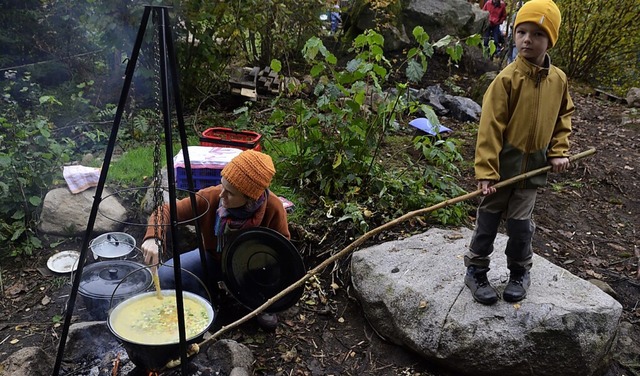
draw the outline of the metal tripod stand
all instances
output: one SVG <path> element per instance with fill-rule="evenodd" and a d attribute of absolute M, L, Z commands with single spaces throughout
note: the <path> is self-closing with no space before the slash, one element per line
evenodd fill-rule
<path fill-rule="evenodd" d="M 168 12 L 169 8 L 160 6 L 146 6 L 130 58 L 128 62 L 123 86 L 108 143 L 94 199 L 82 245 L 78 264 L 65 314 L 65 318 L 53 372 L 54 376 L 59 375 L 66 342 L 78 292 L 89 244 L 101 201 L 111 159 L 113 155 L 117 136 L 126 103 L 148 23 L 151 16 L 157 29 L 159 53 L 159 64 L 163 122 L 167 168 L 170 220 L 170 224 L 163 224 L 171 227 L 172 241 L 168 246 L 177 249 L 179 243 L 177 227 L 176 188 L 173 158 L 171 114 L 170 101 L 173 97 L 178 125 L 178 129 L 185 165 L 186 174 L 193 211 L 196 215 L 194 186 L 180 95 L 176 61 Z M 174 269 L 176 285 L 176 305 L 178 316 L 181 368 L 183 376 L 187 374 L 187 353 L 182 281 L 181 274 L 180 257 L 174 257 Z M 199 226 L 195 220 L 197 238 L 201 239 Z M 202 259 L 204 247 L 200 246 Z"/>

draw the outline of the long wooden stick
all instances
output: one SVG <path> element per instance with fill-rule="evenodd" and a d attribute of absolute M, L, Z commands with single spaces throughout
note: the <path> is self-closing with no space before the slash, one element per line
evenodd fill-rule
<path fill-rule="evenodd" d="M 276 301 L 303 285 L 306 281 L 326 268 L 337 260 L 343 257 L 370 238 L 386 230 L 415 216 L 422 215 L 446 206 L 464 201 L 482 194 L 482 189 L 478 190 L 444 201 L 429 207 L 416 210 L 410 212 L 367 232 L 340 251 L 328 258 L 317 266 L 309 271 L 300 279 L 273 297 L 251 312 L 231 324 L 224 326 L 198 345 L 202 348 L 209 344 L 226 332 L 246 322 L 263 311 Z M 493 186 L 496 188 L 501 188 L 551 170 L 551 166 L 547 166 L 542 168 L 530 171 L 506 180 L 497 183 Z M 593 148 L 569 157 L 570 161 L 572 162 L 593 154 L 597 151 Z"/>

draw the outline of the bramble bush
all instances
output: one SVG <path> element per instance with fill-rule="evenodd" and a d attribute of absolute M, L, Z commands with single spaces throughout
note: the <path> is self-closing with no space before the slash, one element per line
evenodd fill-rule
<path fill-rule="evenodd" d="M 54 126 L 43 113 L 50 112 L 52 107 L 62 105 L 54 97 L 40 94 L 38 86 L 31 84 L 27 75 L 21 79 L 14 76 L 6 79 L 1 103 L 0 130 L 0 243 L 2 247 L 3 256 L 7 255 L 14 256 L 22 254 L 30 255 L 33 251 L 42 247 L 42 243 L 36 232 L 37 215 L 48 188 L 62 177 L 60 166 L 69 161 L 74 142 L 67 138 L 57 139 L 53 134 Z M 31 105 L 31 109 L 20 108 L 20 104 L 11 95 L 16 86 L 24 99 L 38 100 Z"/>
<path fill-rule="evenodd" d="M 562 12 L 562 24 L 557 46 L 550 50 L 553 62 L 564 69 L 568 76 L 610 89 L 624 96 L 629 88 L 640 86 L 640 77 L 638 73 L 640 66 L 640 23 L 636 20 L 640 19 L 640 7 L 637 0 L 622 0 L 615 2 L 603 0 L 558 0 L 557 3 Z"/>
<path fill-rule="evenodd" d="M 405 61 L 396 68 L 385 58 L 383 50 L 384 38 L 372 29 L 356 37 L 350 51 L 354 57 L 342 68 L 338 68 L 336 56 L 328 50 L 319 38 L 309 38 L 303 50 L 303 55 L 311 67 L 310 72 L 316 83 L 313 88 L 314 100 L 296 99 L 288 110 L 277 108 L 270 118 L 272 124 L 287 126 L 287 135 L 291 145 L 279 159 L 279 174 L 289 185 L 306 192 L 315 192 L 327 208 L 321 208 L 340 220 L 352 220 L 359 231 L 366 232 L 373 219 L 373 210 L 378 213 L 377 220 L 388 220 L 405 212 L 428 206 L 464 192 L 456 183 L 457 165 L 462 159 L 454 138 L 415 137 L 409 146 L 421 153 L 420 161 L 413 160 L 409 153 L 399 153 L 392 166 L 383 162 L 382 149 L 389 136 L 400 133 L 399 124 L 406 123 L 406 117 L 420 114 L 430 119 L 433 124 L 440 124 L 431 107 L 407 99 L 408 87 L 421 81 L 435 48 L 444 48 L 454 60 L 461 57 L 460 41 L 450 36 L 432 44 L 422 28 L 417 26 L 412 32 L 418 46 L 408 50 Z M 465 216 L 462 204 L 442 209 L 434 214 L 442 224 L 459 223 Z M 280 68 L 280 61 L 274 61 L 271 66 L 277 72 Z M 471 44 L 480 42 L 479 36 L 466 40 Z M 397 77 L 406 77 L 405 82 L 397 82 Z M 395 85 L 389 80 L 394 77 Z"/>

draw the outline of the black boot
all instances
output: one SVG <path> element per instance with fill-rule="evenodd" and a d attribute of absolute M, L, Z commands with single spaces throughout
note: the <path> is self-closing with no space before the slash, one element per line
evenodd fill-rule
<path fill-rule="evenodd" d="M 496 291 L 489 282 L 487 276 L 488 268 L 483 268 L 472 265 L 468 267 L 465 277 L 465 284 L 470 290 L 474 299 L 481 304 L 490 305 L 498 301 L 498 295 Z"/>
<path fill-rule="evenodd" d="M 527 291 L 531 283 L 530 278 L 530 274 L 528 270 L 521 272 L 511 272 L 509 280 L 505 289 L 503 293 L 503 299 L 508 302 L 516 302 L 520 301 L 526 297 Z"/>

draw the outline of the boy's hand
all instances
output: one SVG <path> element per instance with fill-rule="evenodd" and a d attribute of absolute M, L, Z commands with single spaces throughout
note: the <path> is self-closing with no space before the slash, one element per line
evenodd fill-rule
<path fill-rule="evenodd" d="M 481 189 L 483 195 L 487 195 L 492 194 L 496 192 L 496 188 L 492 186 L 494 182 L 491 180 L 479 180 L 478 183 L 478 189 Z"/>
<path fill-rule="evenodd" d="M 565 157 L 557 157 L 555 158 L 549 158 L 548 162 L 552 167 L 552 171 L 555 173 L 563 172 L 567 170 L 570 164 L 569 158 Z"/>

